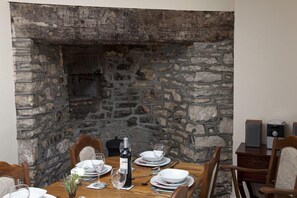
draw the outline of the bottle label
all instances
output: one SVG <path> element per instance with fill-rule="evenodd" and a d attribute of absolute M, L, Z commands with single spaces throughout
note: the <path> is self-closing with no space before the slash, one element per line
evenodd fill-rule
<path fill-rule="evenodd" d="M 128 158 L 120 158 L 120 168 L 123 169 L 128 170 Z"/>

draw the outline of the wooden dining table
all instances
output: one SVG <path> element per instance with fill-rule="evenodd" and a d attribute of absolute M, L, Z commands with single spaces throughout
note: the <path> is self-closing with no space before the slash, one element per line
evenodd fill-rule
<path fill-rule="evenodd" d="M 152 170 L 150 167 L 140 166 L 133 163 L 133 167 L 132 176 L 133 177 L 132 184 L 135 186 L 129 190 L 118 190 L 114 188 L 110 180 L 110 173 L 105 174 L 100 177 L 100 181 L 109 184 L 103 189 L 99 190 L 87 188 L 88 185 L 94 181 L 89 182 L 83 181 L 78 188 L 76 194 L 76 198 L 79 198 L 79 196 L 83 196 L 87 198 L 137 198 L 159 198 L 170 197 L 172 193 L 164 192 L 159 192 L 155 191 L 153 186 L 148 181 L 146 186 L 142 184 L 154 176 L 150 174 Z M 193 185 L 189 189 L 189 193 L 193 194 L 198 187 L 200 183 L 203 174 L 204 166 L 198 164 L 179 161 L 177 164 L 173 160 L 169 165 L 162 167 L 162 169 L 169 168 L 172 164 L 176 164 L 174 167 L 174 168 L 181 169 L 189 171 L 189 173 L 195 180 Z M 47 193 L 55 196 L 58 198 L 68 198 L 68 195 L 64 188 L 62 181 L 58 181 L 43 188 L 47 189 Z M 114 167 L 119 167 L 119 157 L 107 157 L 105 163 Z"/>

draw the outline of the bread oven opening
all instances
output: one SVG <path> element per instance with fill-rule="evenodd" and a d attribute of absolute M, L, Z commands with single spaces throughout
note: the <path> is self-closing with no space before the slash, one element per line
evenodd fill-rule
<path fill-rule="evenodd" d="M 70 118 L 83 118 L 90 112 L 96 112 L 101 99 L 103 98 L 103 88 L 106 84 L 103 77 L 102 70 L 102 54 L 100 54 L 100 46 L 73 45 L 64 45 L 62 48 L 63 57 L 63 61 L 64 71 L 67 76 L 67 83 L 69 103 L 69 110 Z"/>

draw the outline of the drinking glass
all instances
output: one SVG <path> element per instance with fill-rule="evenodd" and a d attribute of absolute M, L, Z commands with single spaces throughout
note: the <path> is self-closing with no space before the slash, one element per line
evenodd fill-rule
<path fill-rule="evenodd" d="M 100 173 L 104 166 L 105 162 L 105 157 L 103 153 L 94 153 L 96 154 L 92 156 L 92 160 L 91 160 L 93 168 L 95 169 L 98 175 L 98 181 L 96 185 L 97 187 L 101 187 L 103 184 L 104 186 L 104 184 L 100 182 Z"/>
<path fill-rule="evenodd" d="M 13 186 L 11 190 L 10 189 L 9 198 L 29 198 L 30 196 L 30 191 L 28 186 L 24 184 L 19 184 L 14 186 Z"/>
<path fill-rule="evenodd" d="M 156 174 L 160 171 L 160 163 L 162 159 L 163 158 L 165 153 L 164 150 L 164 145 L 162 144 L 155 144 L 153 148 L 153 152 L 155 156 L 158 161 L 158 165 L 157 169 L 154 170 L 153 173 Z"/>
<path fill-rule="evenodd" d="M 111 180 L 114 187 L 119 190 L 123 187 L 126 181 L 126 175 L 127 177 L 126 171 L 125 169 L 115 168 L 114 167 L 111 171 Z"/>

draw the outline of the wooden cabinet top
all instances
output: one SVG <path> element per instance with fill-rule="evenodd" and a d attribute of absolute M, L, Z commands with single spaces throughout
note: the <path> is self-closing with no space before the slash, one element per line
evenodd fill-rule
<path fill-rule="evenodd" d="M 246 148 L 245 143 L 241 143 L 238 148 L 236 152 L 237 155 L 247 155 L 251 156 L 270 157 L 271 155 L 271 150 L 266 148 L 266 145 L 262 144 L 260 148 L 254 147 L 247 147 Z"/>

